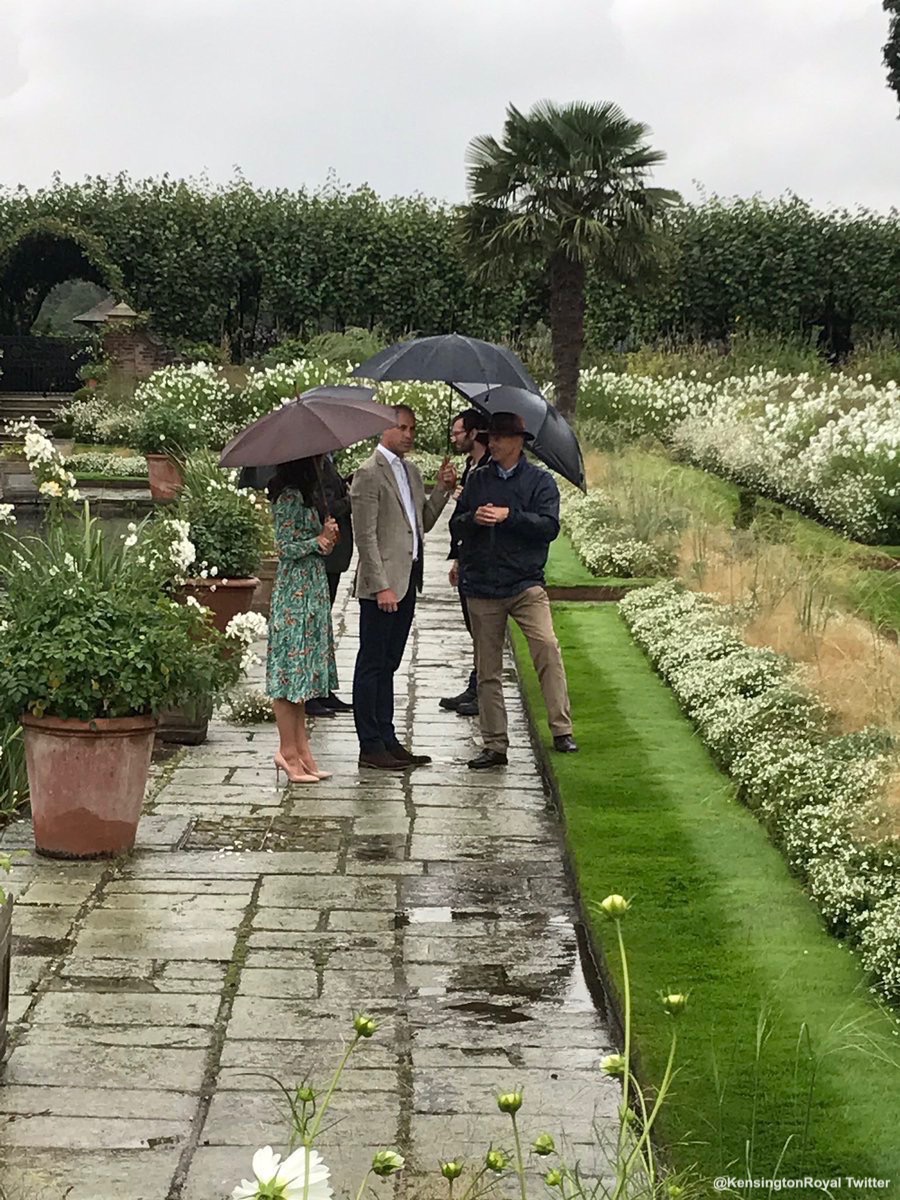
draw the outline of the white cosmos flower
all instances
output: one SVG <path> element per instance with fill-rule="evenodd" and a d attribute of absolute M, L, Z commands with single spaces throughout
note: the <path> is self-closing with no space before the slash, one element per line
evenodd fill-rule
<path fill-rule="evenodd" d="M 62 489 L 59 483 L 53 480 L 48 480 L 40 485 L 38 490 L 41 494 L 53 497 L 60 497 L 62 494 Z"/>
<path fill-rule="evenodd" d="M 331 1173 L 316 1150 L 309 1151 L 308 1187 L 304 1188 L 307 1171 L 307 1150 L 301 1147 L 282 1162 L 280 1155 L 269 1146 L 258 1149 L 252 1158 L 253 1181 L 244 1179 L 232 1192 L 232 1200 L 255 1200 L 262 1197 L 280 1197 L 284 1200 L 303 1200 L 304 1194 L 307 1200 L 331 1200 L 333 1192 L 327 1181 Z"/>

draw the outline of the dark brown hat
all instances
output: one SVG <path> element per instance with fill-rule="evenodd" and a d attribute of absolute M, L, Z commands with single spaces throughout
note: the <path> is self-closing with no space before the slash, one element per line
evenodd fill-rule
<path fill-rule="evenodd" d="M 521 436 L 527 441 L 533 440 L 533 435 L 527 430 L 521 417 L 516 413 L 500 411 L 491 414 L 488 429 L 489 433 L 499 434 L 505 436 Z"/>

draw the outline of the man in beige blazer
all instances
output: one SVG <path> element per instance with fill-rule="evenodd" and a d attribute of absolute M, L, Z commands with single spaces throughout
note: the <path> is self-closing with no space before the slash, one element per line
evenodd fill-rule
<path fill-rule="evenodd" d="M 427 498 L 419 470 L 405 459 L 414 446 L 416 418 L 411 408 L 396 405 L 397 424 L 385 431 L 375 452 L 355 471 L 351 488 L 351 506 L 358 557 L 354 593 L 360 602 L 359 647 L 353 682 L 354 717 L 360 746 L 359 766 L 387 770 L 401 770 L 431 762 L 428 756 L 413 754 L 398 741 L 393 722 L 394 676 L 403 656 L 414 613 L 417 591 L 422 591 L 424 534 L 432 528 L 456 485 L 456 469 L 445 459 L 440 469 L 437 486 Z"/>

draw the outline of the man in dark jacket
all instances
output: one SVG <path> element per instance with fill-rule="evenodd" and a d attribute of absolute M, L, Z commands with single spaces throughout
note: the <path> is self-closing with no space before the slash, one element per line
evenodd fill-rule
<path fill-rule="evenodd" d="M 479 410 L 471 408 L 461 413 L 452 421 L 450 429 L 450 441 L 456 452 L 466 455 L 465 467 L 455 499 L 459 498 L 470 473 L 487 459 L 487 440 L 488 416 Z M 440 699 L 439 704 L 442 709 L 454 711 L 463 716 L 478 716 L 477 689 L 477 673 L 473 666 L 465 690 L 458 695 Z M 459 548 L 456 539 L 452 535 L 448 557 L 452 563 L 449 573 L 449 584 L 459 590 Z M 472 633 L 466 597 L 459 591 L 461 607 L 467 631 Z"/>
<path fill-rule="evenodd" d="M 515 620 L 525 636 L 540 682 L 556 751 L 575 752 L 565 672 L 544 583 L 544 570 L 550 544 L 559 534 L 559 491 L 550 473 L 527 462 L 522 448 L 529 437 L 518 414 L 494 413 L 490 419 L 488 447 L 491 461 L 471 473 L 451 521 L 451 532 L 459 545 L 461 591 L 466 597 L 475 645 L 479 714 L 485 749 L 467 765 L 475 770 L 507 765 L 508 729 L 502 686 L 503 654 L 508 618 Z"/>

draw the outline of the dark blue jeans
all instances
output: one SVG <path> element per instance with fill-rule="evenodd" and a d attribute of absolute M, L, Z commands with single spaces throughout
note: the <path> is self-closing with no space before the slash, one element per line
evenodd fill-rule
<path fill-rule="evenodd" d="M 393 723 L 394 701 L 394 675 L 402 660 L 415 610 L 416 588 L 412 580 L 406 594 L 400 602 L 396 612 L 382 612 L 374 600 L 360 600 L 359 645 L 353 680 L 353 700 L 354 718 L 361 752 L 374 753 L 397 746 L 398 742 Z"/>

